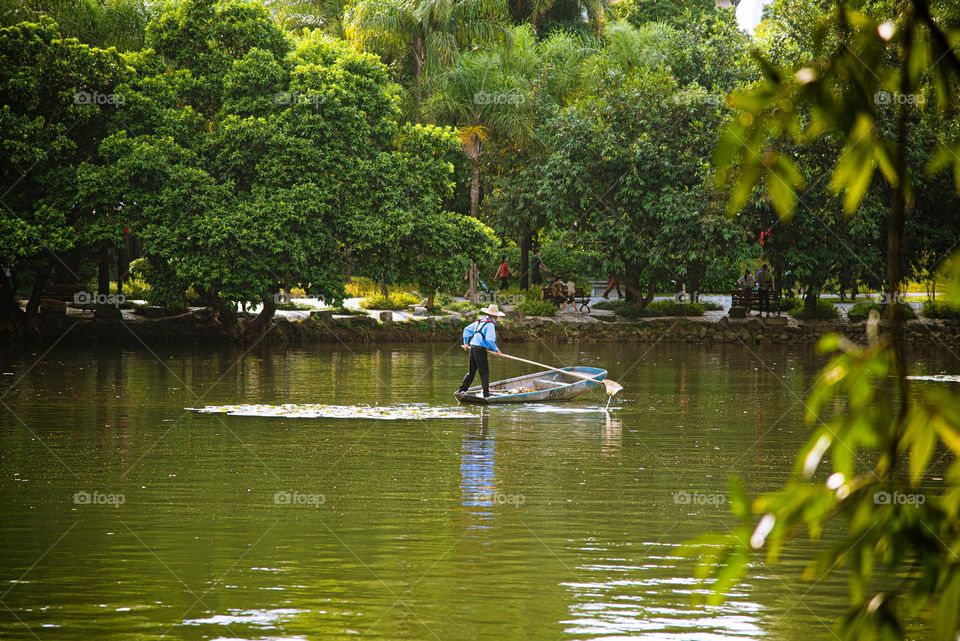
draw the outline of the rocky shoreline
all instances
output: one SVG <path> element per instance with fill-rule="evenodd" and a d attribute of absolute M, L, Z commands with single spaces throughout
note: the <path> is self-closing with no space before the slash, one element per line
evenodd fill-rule
<path fill-rule="evenodd" d="M 824 334 L 838 332 L 853 340 L 864 341 L 867 324 L 843 319 L 828 321 L 798 321 L 787 316 L 737 319 L 718 314 L 695 317 L 668 317 L 628 320 L 616 316 L 611 312 L 596 312 L 591 314 L 566 314 L 551 318 L 510 316 L 498 322 L 501 343 L 537 341 L 601 343 L 606 342 L 740 343 L 813 344 Z M 419 317 L 381 312 L 372 315 L 336 316 L 327 310 L 274 317 L 269 331 L 261 340 L 269 344 L 428 342 L 456 342 L 468 320 L 459 314 Z M 186 313 L 171 317 L 146 318 L 128 313 L 96 317 L 93 313 L 41 314 L 39 341 L 60 340 L 69 343 L 121 344 L 190 343 L 230 343 L 231 339 L 212 321 L 209 309 L 196 308 Z M 960 347 L 960 321 L 937 321 L 922 319 L 906 322 L 905 337 L 909 344 Z"/>

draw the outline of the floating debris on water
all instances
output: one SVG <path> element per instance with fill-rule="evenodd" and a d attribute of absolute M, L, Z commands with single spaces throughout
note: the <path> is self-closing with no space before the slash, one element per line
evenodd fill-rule
<path fill-rule="evenodd" d="M 225 414 L 233 416 L 275 417 L 294 418 L 341 418 L 387 420 L 410 420 L 464 418 L 471 418 L 476 415 L 456 408 L 440 408 L 417 404 L 390 406 L 345 406 L 318 404 L 283 404 L 279 405 L 257 404 L 208 406 L 201 408 L 184 408 L 188 410 L 208 414 Z"/>
<path fill-rule="evenodd" d="M 939 382 L 960 382 L 960 375 L 916 375 L 914 376 L 907 376 L 907 379 L 920 381 Z"/>

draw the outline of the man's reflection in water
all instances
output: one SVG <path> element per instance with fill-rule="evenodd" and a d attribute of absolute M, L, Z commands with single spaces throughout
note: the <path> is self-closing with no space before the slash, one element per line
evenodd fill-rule
<path fill-rule="evenodd" d="M 462 504 L 468 514 L 480 521 L 486 521 L 492 518 L 492 508 L 494 503 L 495 485 L 495 474 L 494 465 L 495 443 L 494 432 L 488 426 L 488 416 L 485 408 L 481 408 L 479 423 L 472 423 L 463 436 L 461 451 L 461 486 Z M 486 528 L 490 526 L 479 524 L 468 524 L 468 528 Z"/>

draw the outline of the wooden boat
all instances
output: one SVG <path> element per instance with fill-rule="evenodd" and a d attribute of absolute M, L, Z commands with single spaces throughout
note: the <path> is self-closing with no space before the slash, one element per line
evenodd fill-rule
<path fill-rule="evenodd" d="M 585 366 L 565 367 L 560 371 L 549 370 L 490 383 L 490 397 L 482 398 L 482 387 L 478 385 L 470 388 L 465 392 L 456 393 L 457 400 L 464 403 L 490 404 L 509 403 L 518 403 L 568 400 L 576 397 L 591 389 L 598 388 L 603 389 L 602 381 L 607 377 L 607 370 Z M 562 372 L 573 371 L 593 377 L 591 381 Z"/>

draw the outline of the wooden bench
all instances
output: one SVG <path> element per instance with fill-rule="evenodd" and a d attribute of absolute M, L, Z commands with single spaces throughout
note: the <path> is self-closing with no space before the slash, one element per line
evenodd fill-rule
<path fill-rule="evenodd" d="M 741 307 L 746 309 L 748 314 L 751 311 L 760 310 L 760 302 L 759 293 L 752 289 L 739 289 L 731 292 L 731 307 Z M 775 289 L 770 291 L 769 302 L 770 311 L 779 316 L 781 313 L 781 295 L 779 290 Z"/>
<path fill-rule="evenodd" d="M 85 288 L 78 283 L 77 284 L 61 283 L 52 283 L 46 285 L 42 297 L 43 298 L 58 300 L 72 303 L 74 300 L 74 295 Z"/>
<path fill-rule="evenodd" d="M 574 295 L 574 301 L 573 306 L 576 311 L 583 313 L 589 313 L 590 309 L 589 304 L 590 296 L 584 289 L 576 288 Z M 550 287 L 545 287 L 541 289 L 541 298 L 561 306 L 566 300 L 566 296 L 555 295 Z"/>
<path fill-rule="evenodd" d="M 740 307 L 745 308 L 749 312 L 753 305 L 755 292 L 751 289 L 747 288 L 743 288 L 731 291 L 731 299 L 732 297 L 731 307 Z"/>

